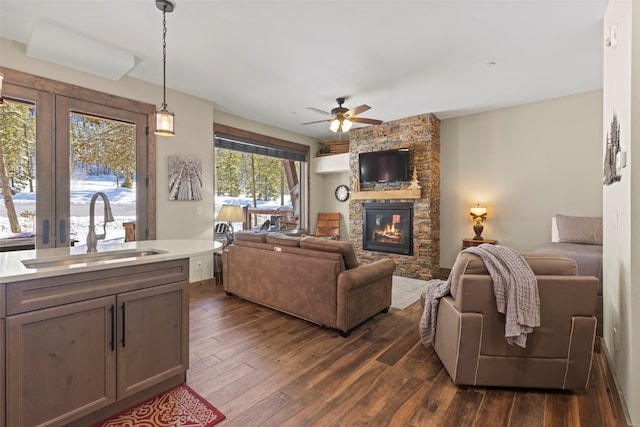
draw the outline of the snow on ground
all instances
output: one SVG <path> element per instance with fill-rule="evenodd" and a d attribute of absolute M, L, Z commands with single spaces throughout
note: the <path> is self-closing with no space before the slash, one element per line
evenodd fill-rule
<path fill-rule="evenodd" d="M 123 222 L 135 221 L 136 215 L 135 211 L 136 195 L 135 189 L 116 187 L 114 175 L 103 175 L 101 176 L 88 176 L 84 179 L 71 181 L 70 190 L 70 235 L 72 239 L 77 240 L 78 245 L 85 243 L 89 227 L 89 207 L 92 196 L 99 191 L 104 192 L 109 200 L 114 218 L 114 222 L 107 224 L 107 240 L 124 240 L 124 231 Z M 36 213 L 36 192 L 23 192 L 13 195 L 13 201 L 23 232 L 33 232 L 33 221 L 28 218 L 21 217 L 19 213 L 26 212 Z M 0 238 L 12 235 L 4 202 L 0 206 Z M 98 197 L 95 208 L 96 234 L 102 233 L 102 228 L 104 211 L 102 199 Z"/>

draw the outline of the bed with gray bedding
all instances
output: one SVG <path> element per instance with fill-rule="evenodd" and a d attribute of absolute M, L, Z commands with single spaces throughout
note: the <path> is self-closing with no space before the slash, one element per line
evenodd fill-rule
<path fill-rule="evenodd" d="M 549 242 L 538 247 L 534 252 L 547 253 L 559 253 L 568 256 L 576 261 L 578 270 L 577 275 L 582 276 L 596 276 L 599 280 L 598 295 L 602 295 L 602 245 L 592 245 L 571 243 L 555 242 Z"/>
<path fill-rule="evenodd" d="M 556 215 L 552 220 L 551 242 L 542 245 L 533 252 L 562 254 L 575 260 L 577 265 L 577 275 L 582 276 L 594 276 L 598 278 L 598 296 L 596 310 L 596 316 L 598 320 L 597 335 L 602 337 L 602 296 L 603 292 L 602 231 L 602 217 L 583 217 Z"/>

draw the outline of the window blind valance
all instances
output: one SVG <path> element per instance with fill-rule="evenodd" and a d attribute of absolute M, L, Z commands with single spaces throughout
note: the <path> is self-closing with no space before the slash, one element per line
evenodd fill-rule
<path fill-rule="evenodd" d="M 298 150 L 292 148 L 280 147 L 234 135 L 227 134 L 220 132 L 215 132 L 215 147 L 233 150 L 248 153 L 274 157 L 289 160 L 306 162 L 306 152 Z"/>

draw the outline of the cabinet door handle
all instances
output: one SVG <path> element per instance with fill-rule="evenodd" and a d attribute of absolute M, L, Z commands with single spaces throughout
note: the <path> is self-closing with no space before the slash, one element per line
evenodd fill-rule
<path fill-rule="evenodd" d="M 122 305 L 122 340 L 121 338 L 122 347 L 124 348 L 126 344 L 126 339 L 125 335 L 126 329 L 125 323 L 126 315 L 125 306 L 125 302 L 123 302 Z"/>
<path fill-rule="evenodd" d="M 115 351 L 115 306 L 113 303 L 110 308 L 111 324 L 111 338 L 110 345 L 111 351 Z"/>

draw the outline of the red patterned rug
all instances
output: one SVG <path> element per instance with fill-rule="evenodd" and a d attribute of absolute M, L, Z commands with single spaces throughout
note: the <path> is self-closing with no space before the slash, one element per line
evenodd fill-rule
<path fill-rule="evenodd" d="M 131 426 L 142 427 L 174 426 L 203 427 L 210 427 L 225 419 L 225 416 L 185 384 L 182 384 L 121 413 L 105 421 L 94 425 L 93 427 L 127 427 Z"/>

